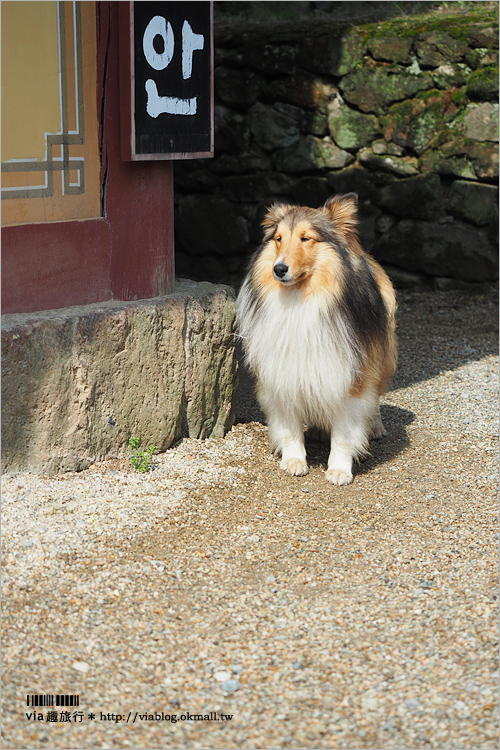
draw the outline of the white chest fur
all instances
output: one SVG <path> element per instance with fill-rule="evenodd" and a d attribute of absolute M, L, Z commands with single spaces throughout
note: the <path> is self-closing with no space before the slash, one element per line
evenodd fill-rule
<path fill-rule="evenodd" d="M 306 299 L 299 290 L 283 288 L 269 294 L 257 309 L 250 312 L 248 291 L 243 288 L 238 303 L 238 315 L 248 363 L 258 376 L 260 387 L 286 408 L 287 404 L 295 410 L 299 409 L 307 420 L 321 423 L 346 398 L 359 366 L 359 359 L 352 345 L 349 332 L 340 314 L 326 311 L 320 300 L 313 298 Z"/>

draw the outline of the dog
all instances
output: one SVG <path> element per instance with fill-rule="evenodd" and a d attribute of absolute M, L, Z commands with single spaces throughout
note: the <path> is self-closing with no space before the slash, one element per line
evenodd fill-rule
<path fill-rule="evenodd" d="M 380 265 L 361 247 L 358 236 L 358 200 L 354 192 L 332 197 L 319 209 L 276 203 L 270 207 L 263 221 L 263 243 L 253 255 L 236 301 L 237 320 L 246 362 L 256 378 L 257 397 L 267 418 L 270 445 L 275 454 L 281 455 L 280 467 L 293 476 L 308 474 L 304 436 L 304 426 L 327 432 L 330 438 L 330 451 L 325 478 L 334 485 L 347 485 L 353 481 L 353 463 L 368 453 L 369 440 L 386 435 L 381 419 L 379 400 L 396 368 L 397 348 L 395 329 L 396 296 L 391 281 Z"/>

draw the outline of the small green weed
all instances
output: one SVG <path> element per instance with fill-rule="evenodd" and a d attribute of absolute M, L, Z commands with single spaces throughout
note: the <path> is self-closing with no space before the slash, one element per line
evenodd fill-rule
<path fill-rule="evenodd" d="M 155 446 L 151 446 L 146 450 L 139 450 L 140 441 L 138 437 L 131 437 L 129 441 L 129 446 L 131 450 L 129 457 L 129 461 L 132 467 L 136 470 L 143 473 L 148 471 L 151 467 L 153 454 L 155 450 Z"/>

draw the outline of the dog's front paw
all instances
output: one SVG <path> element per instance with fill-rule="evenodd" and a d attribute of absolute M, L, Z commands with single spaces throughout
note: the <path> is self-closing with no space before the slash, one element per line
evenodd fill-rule
<path fill-rule="evenodd" d="M 349 484 L 353 481 L 353 476 L 351 472 L 344 469 L 329 468 L 326 473 L 326 480 L 335 485 L 342 486 Z"/>
<path fill-rule="evenodd" d="M 377 440 L 382 438 L 386 436 L 387 432 L 383 425 L 381 417 L 378 412 L 373 418 L 371 424 L 369 439 Z"/>
<path fill-rule="evenodd" d="M 374 424 L 371 429 L 369 437 L 370 439 L 377 440 L 381 439 L 387 435 L 387 431 L 384 427 L 381 422 Z"/>
<path fill-rule="evenodd" d="M 308 467 L 307 462 L 299 458 L 291 458 L 287 459 L 283 459 L 279 466 L 290 474 L 294 476 L 302 476 L 308 474 Z"/>

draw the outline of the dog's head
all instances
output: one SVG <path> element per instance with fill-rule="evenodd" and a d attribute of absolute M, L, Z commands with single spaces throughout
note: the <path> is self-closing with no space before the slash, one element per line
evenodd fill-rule
<path fill-rule="evenodd" d="M 356 229 L 357 223 L 357 196 L 353 193 L 331 197 L 320 209 L 307 208 L 277 203 L 270 208 L 263 221 L 264 235 L 264 248 L 260 259 L 267 264 L 271 276 L 270 263 L 274 281 L 284 286 L 304 285 L 315 275 L 317 283 L 322 284 L 320 276 L 341 275 L 342 255 L 351 252 L 359 252 Z"/>

